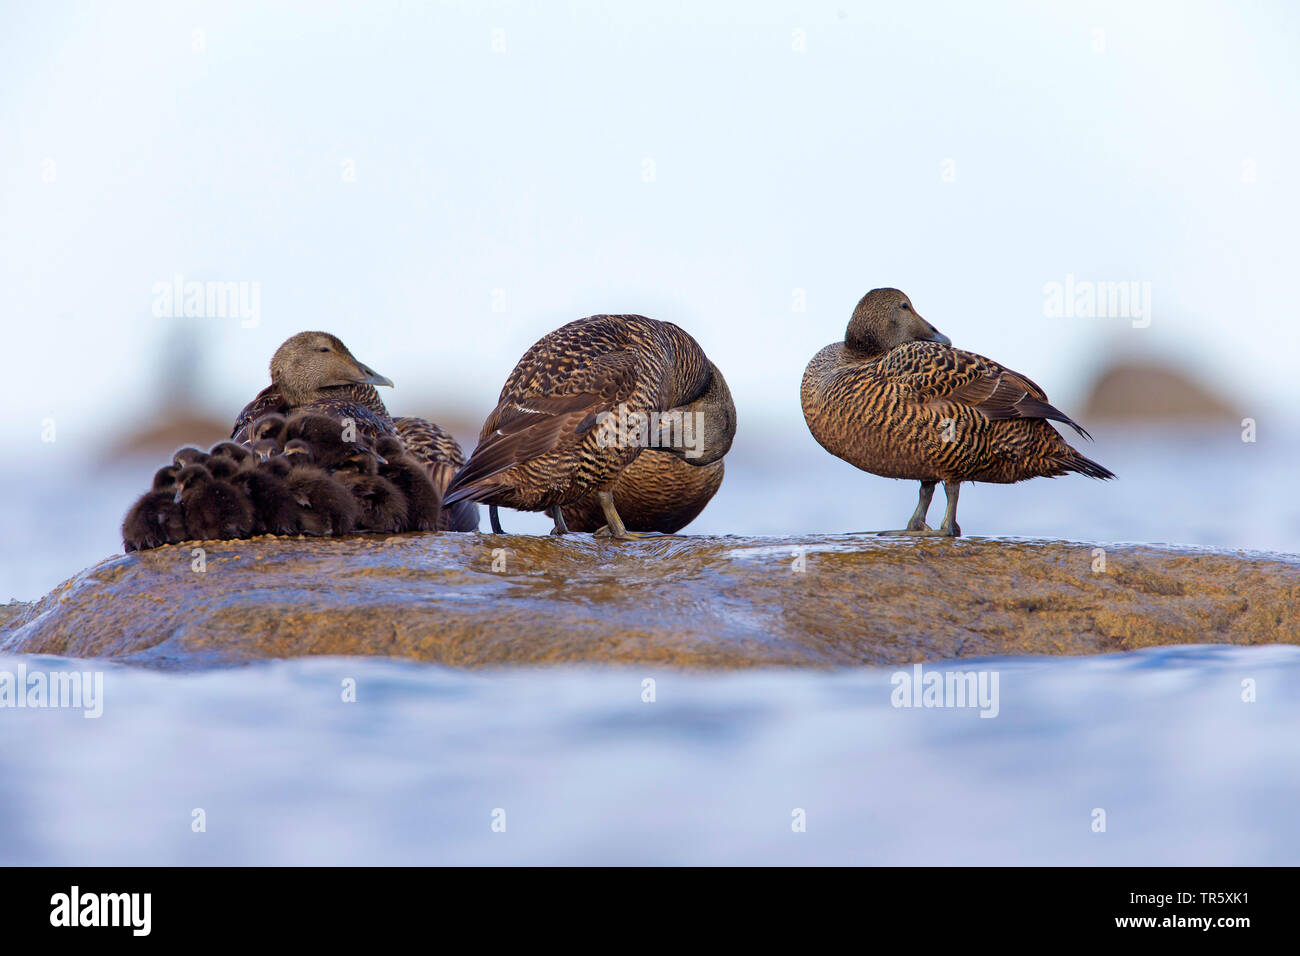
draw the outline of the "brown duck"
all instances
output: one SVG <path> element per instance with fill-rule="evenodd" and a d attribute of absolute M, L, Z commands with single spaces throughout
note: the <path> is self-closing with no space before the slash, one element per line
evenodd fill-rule
<path fill-rule="evenodd" d="M 611 491 L 615 507 L 629 531 L 674 534 L 696 519 L 718 490 L 724 477 L 724 461 L 720 459 L 712 463 L 698 466 L 690 464 L 683 458 L 659 449 L 647 448 L 619 475 Z M 712 379 L 704 396 L 687 407 L 686 411 L 700 411 L 706 415 L 710 409 L 723 413 L 723 428 L 733 437 L 736 421 L 734 404 L 724 378 L 716 366 L 711 363 Z M 597 495 L 592 494 L 562 508 L 563 519 L 571 531 L 594 532 L 606 524 Z"/>
<path fill-rule="evenodd" d="M 567 530 L 563 507 L 593 495 L 609 534 L 617 538 L 633 538 L 612 497 L 615 484 L 646 447 L 657 447 L 695 469 L 718 462 L 730 447 L 736 420 L 725 385 L 697 342 L 678 326 L 637 315 L 597 315 L 572 322 L 542 338 L 525 353 L 505 382 L 497 405 L 482 426 L 478 446 L 449 486 L 443 504 L 472 500 L 527 511 L 546 511 L 555 522 L 557 534 Z M 700 411 L 701 417 L 683 418 L 686 411 Z M 690 420 L 693 434 L 682 428 Z"/>
<path fill-rule="evenodd" d="M 867 293 L 857 305 L 843 340 L 816 353 L 802 377 L 801 402 L 810 432 L 826 450 L 861 469 L 884 477 L 920 480 L 919 504 L 904 531 L 888 533 L 961 535 L 955 516 L 960 482 L 1012 483 L 1039 476 L 1054 477 L 1073 472 L 1104 480 L 1115 475 L 1073 449 L 1047 421 L 1060 421 L 1087 438 L 1086 430 L 1049 403 L 1043 390 L 1029 379 L 985 357 L 958 349 L 916 312 L 907 296 L 895 289 L 877 289 Z M 932 530 L 924 523 L 937 482 L 943 482 L 948 502 L 940 529 Z"/>
<path fill-rule="evenodd" d="M 277 350 L 270 363 L 271 381 L 240 413 L 232 431 L 232 439 L 239 441 L 268 437 L 253 434 L 254 424 L 269 415 L 286 416 L 295 411 L 310 411 L 340 421 L 350 418 L 355 424 L 357 434 L 372 445 L 385 437 L 400 438 L 409 453 L 426 467 L 436 489 L 441 493 L 464 462 L 464 455 L 455 439 L 439 426 L 424 419 L 412 417 L 391 417 L 374 386 L 392 386 L 392 381 L 359 362 L 337 337 L 325 332 L 301 332 L 285 341 Z M 442 509 L 438 523 L 439 530 L 470 531 L 478 529 L 477 507 L 472 502 Z"/>

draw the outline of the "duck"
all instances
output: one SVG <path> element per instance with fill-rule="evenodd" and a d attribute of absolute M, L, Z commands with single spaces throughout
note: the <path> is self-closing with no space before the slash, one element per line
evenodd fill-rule
<path fill-rule="evenodd" d="M 682 458 L 656 448 L 648 448 L 618 476 L 612 490 L 615 507 L 629 531 L 674 535 L 698 517 L 721 486 L 725 465 L 723 459 L 701 466 L 692 465 Z M 734 403 L 721 371 L 711 363 L 712 378 L 705 394 L 683 410 L 692 416 L 683 420 L 709 427 L 711 411 L 719 412 L 712 420 L 713 426 L 726 433 L 725 440 L 729 446 L 735 432 L 736 418 Z M 583 532 L 600 532 L 605 523 L 603 512 L 595 495 L 589 496 L 561 508 L 568 530 Z M 706 435 L 705 442 L 720 443 L 724 438 L 710 439 Z"/>
<path fill-rule="evenodd" d="M 826 450 L 869 474 L 921 482 L 918 504 L 905 529 L 882 534 L 961 536 L 956 514 L 960 485 L 966 482 L 1014 483 L 1036 477 L 1054 477 L 1075 473 L 1102 480 L 1116 477 L 1107 468 L 1076 451 L 1049 422 L 1057 421 L 1090 439 L 1084 428 L 1049 402 L 1045 391 L 1027 377 L 979 354 L 961 350 L 918 313 L 908 296 L 895 288 L 878 288 L 864 294 L 851 316 L 844 339 L 820 349 L 807 366 L 801 384 L 801 404 L 810 433 Z M 926 520 L 934 489 L 943 482 L 947 506 L 939 529 L 930 529 Z"/>
<path fill-rule="evenodd" d="M 413 531 L 455 530 L 476 530 L 478 524 L 477 509 L 474 505 L 473 527 L 448 528 L 441 526 L 445 514 L 441 506 L 441 494 L 423 463 L 407 453 L 407 449 L 402 441 L 394 437 L 383 437 L 377 443 L 375 449 L 385 462 L 379 466 L 379 473 L 394 485 L 405 496 L 407 503 L 405 529 Z"/>
<path fill-rule="evenodd" d="M 251 536 L 254 522 L 253 510 L 246 496 L 227 481 L 216 477 L 205 465 L 188 465 L 177 472 L 174 502 L 179 505 L 184 516 L 186 540 L 206 540 L 244 538 Z"/>
<path fill-rule="evenodd" d="M 382 437 L 397 437 L 411 456 L 425 465 L 440 495 L 466 460 L 462 450 L 451 434 L 433 422 L 415 416 L 391 417 L 375 386 L 393 386 L 393 382 L 357 360 L 338 337 L 326 332 L 301 332 L 287 339 L 277 350 L 271 361 L 271 382 L 238 415 L 230 436 L 234 441 L 245 442 L 271 438 L 285 444 L 285 418 L 298 409 L 327 416 L 337 422 L 351 418 L 358 436 L 372 446 Z M 478 509 L 471 501 L 450 508 L 439 518 L 439 530 L 472 531 L 478 528 Z"/>
<path fill-rule="evenodd" d="M 612 486 L 645 447 L 656 446 L 696 468 L 714 463 L 727 454 L 734 431 L 721 426 L 722 410 L 710 406 L 700 443 L 674 444 L 672 412 L 677 412 L 676 427 L 680 439 L 682 411 L 709 392 L 715 369 L 696 340 L 675 324 L 634 314 L 589 316 L 552 331 L 528 349 L 507 378 L 496 405 L 482 426 L 477 447 L 451 482 L 443 499 L 444 508 L 466 500 L 525 511 L 544 511 L 552 517 L 557 535 L 568 531 L 562 507 L 594 494 L 604 517 L 606 534 L 620 540 L 643 536 L 627 528 L 614 503 Z"/>
<path fill-rule="evenodd" d="M 356 451 L 341 463 L 332 476 L 351 492 L 358 505 L 357 530 L 395 533 L 408 530 L 408 502 L 404 493 L 392 482 L 380 474 L 378 460 L 374 454 L 365 449 Z"/>
<path fill-rule="evenodd" d="M 175 479 L 180 470 L 175 464 L 158 470 L 154 477 L 151 489 L 139 498 L 128 512 L 124 519 L 121 531 L 125 551 L 129 553 L 138 550 L 146 550 L 186 540 L 185 520 L 180 506 L 175 500 Z"/>
<path fill-rule="evenodd" d="M 371 440 L 395 431 L 375 386 L 393 387 L 392 381 L 359 361 L 337 336 L 322 331 L 306 331 L 292 336 L 278 347 L 270 363 L 271 383 L 240 411 L 230 437 L 235 442 L 248 441 L 251 425 L 269 414 L 286 416 L 293 410 L 308 409 L 338 421 L 351 418 L 358 433 Z"/>

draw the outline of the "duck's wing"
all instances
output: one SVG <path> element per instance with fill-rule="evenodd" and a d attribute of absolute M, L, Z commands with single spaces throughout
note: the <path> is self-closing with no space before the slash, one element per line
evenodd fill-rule
<path fill-rule="evenodd" d="M 580 371 L 581 392 L 543 394 L 527 389 L 508 389 L 484 424 L 478 446 L 450 484 L 444 505 L 472 497 L 482 488 L 482 483 L 511 467 L 585 438 L 596 425 L 602 413 L 612 413 L 632 396 L 636 388 L 639 364 L 632 350 L 621 350 L 593 357 Z"/>
<path fill-rule="evenodd" d="M 250 439 L 250 430 L 253 423 L 265 415 L 275 413 L 287 413 L 288 407 L 275 385 L 269 385 L 241 410 L 232 429 L 231 440 L 238 442 L 244 442 Z"/>
<path fill-rule="evenodd" d="M 983 356 L 936 343 L 916 342 L 894 349 L 876 363 L 877 370 L 885 379 L 910 390 L 914 401 L 933 407 L 949 404 L 973 408 L 993 421 L 1031 418 L 1050 419 L 1068 425 L 1085 438 L 1092 439 L 1086 430 L 1062 411 L 1049 403 L 1043 389 L 1027 377 Z"/>

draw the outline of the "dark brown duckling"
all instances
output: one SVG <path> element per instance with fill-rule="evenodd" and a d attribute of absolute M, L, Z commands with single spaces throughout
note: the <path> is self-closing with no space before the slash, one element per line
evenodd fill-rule
<path fill-rule="evenodd" d="M 284 431 L 286 424 L 286 419 L 282 414 L 272 413 L 262 416 L 252 423 L 248 433 L 248 440 L 252 443 L 267 439 L 271 439 L 282 445 L 285 440 Z"/>
<path fill-rule="evenodd" d="M 229 441 L 223 441 L 212 446 L 209 450 L 209 458 L 219 456 L 230 459 L 237 465 L 243 466 L 251 464 L 253 456 L 250 447 Z"/>
<path fill-rule="evenodd" d="M 1083 428 L 1048 402 L 1045 392 L 1028 378 L 982 356 L 953 348 L 950 341 L 917 313 L 907 296 L 895 289 L 875 289 L 858 302 L 843 340 L 828 346 L 816 354 L 804 373 L 800 399 L 810 431 L 825 449 L 863 470 L 886 477 L 919 480 L 921 485 L 919 503 L 905 531 L 888 533 L 961 535 L 955 516 L 960 483 L 968 481 L 1011 483 L 1041 476 L 1054 477 L 1074 472 L 1105 480 L 1115 475 L 1073 449 L 1047 421 L 1060 421 L 1088 438 Z M 943 481 L 948 502 L 941 528 L 932 531 L 924 522 L 936 484 Z"/>
<path fill-rule="evenodd" d="M 317 413 L 300 411 L 292 414 L 287 420 L 284 433 L 287 442 L 298 440 L 306 443 L 311 449 L 314 463 L 331 471 L 357 453 L 373 454 L 368 443 L 358 439 L 354 429 L 330 417 Z"/>
<path fill-rule="evenodd" d="M 311 447 L 299 438 L 286 443 L 284 457 L 272 461 L 288 461 L 290 467 L 285 479 L 301 511 L 299 518 L 302 533 L 316 536 L 348 534 L 355 529 L 361 509 L 350 491 L 323 469 L 314 463 Z"/>
<path fill-rule="evenodd" d="M 252 505 L 254 516 L 253 534 L 291 535 L 299 533 L 302 527 L 301 516 L 302 509 L 286 479 L 292 466 L 284 461 L 282 474 L 278 468 L 259 465 L 242 469 L 234 476 L 232 483 L 243 491 Z"/>
<path fill-rule="evenodd" d="M 214 477 L 211 471 L 203 465 L 189 465 L 178 472 L 174 497 L 183 512 L 187 537 L 191 540 L 221 540 L 245 538 L 251 534 L 254 522 L 253 510 L 246 496 L 228 481 Z"/>
<path fill-rule="evenodd" d="M 241 466 L 232 459 L 223 455 L 210 455 L 204 466 L 208 469 L 212 476 L 220 480 L 228 480 L 232 478 L 241 470 Z"/>
<path fill-rule="evenodd" d="M 662 413 L 688 405 L 705 394 L 713 377 L 710 362 L 696 341 L 676 325 L 636 315 L 600 315 L 577 320 L 545 336 L 525 353 L 503 386 L 498 404 L 483 426 L 477 448 L 449 486 L 443 507 L 467 499 L 520 510 L 549 512 L 560 534 L 565 529 L 562 506 L 596 494 L 610 534 L 618 539 L 637 536 L 625 527 L 614 503 L 611 490 L 620 473 L 633 462 L 657 430 L 652 424 L 640 437 L 637 421 L 657 422 Z M 683 461 L 696 466 L 709 465 L 724 455 L 728 447 L 701 447 Z M 619 425 L 631 422 L 633 437 Z"/>
<path fill-rule="evenodd" d="M 173 464 L 161 468 L 157 470 L 153 478 L 152 485 L 152 490 L 157 491 L 174 491 L 174 487 L 176 482 L 176 477 L 180 470 L 180 466 Z"/>
<path fill-rule="evenodd" d="M 258 462 L 264 462 L 271 458 L 282 454 L 283 449 L 280 442 L 272 438 L 263 438 L 252 442 L 249 447 Z"/>
<path fill-rule="evenodd" d="M 333 477 L 351 492 L 359 507 L 357 531 L 398 532 L 407 530 L 408 500 L 393 482 L 380 475 L 376 456 L 367 449 L 356 451 L 340 464 Z"/>
<path fill-rule="evenodd" d="M 187 446 L 179 449 L 173 454 L 173 463 L 180 468 L 197 464 L 206 464 L 209 455 L 206 451 L 192 446 Z"/>
<path fill-rule="evenodd" d="M 180 468 L 174 465 L 159 469 L 154 476 L 151 490 L 140 497 L 126 515 L 121 529 L 125 551 L 147 550 L 166 544 L 176 543 L 186 539 L 184 516 L 180 507 L 175 500 L 175 481 Z"/>
<path fill-rule="evenodd" d="M 416 531 L 449 530 L 467 530 L 459 528 L 443 529 L 441 522 L 444 513 L 441 504 L 441 496 L 434 484 L 425 465 L 408 454 L 402 441 L 394 437 L 383 437 L 377 442 L 376 451 L 386 462 L 379 466 L 379 474 L 393 483 L 406 498 L 407 504 L 405 529 Z M 475 514 L 475 528 L 477 528 L 477 514 Z"/>
<path fill-rule="evenodd" d="M 326 332 L 302 332 L 289 338 L 277 350 L 270 363 L 271 384 L 240 412 L 231 435 L 233 440 L 246 441 L 253 422 L 271 413 L 285 415 L 296 409 L 306 409 L 323 414 L 337 421 L 352 419 L 359 435 L 369 440 L 394 432 L 393 424 L 374 386 L 392 386 L 393 382 L 357 360 L 338 338 Z"/>
<path fill-rule="evenodd" d="M 393 419 L 398 438 L 408 456 L 423 465 L 441 500 L 446 489 L 465 462 L 465 456 L 459 444 L 451 433 L 435 423 L 422 418 L 404 416 Z M 479 523 L 478 506 L 472 501 L 464 500 L 443 508 L 438 520 L 437 530 L 448 530 L 462 532 L 477 531 Z"/>

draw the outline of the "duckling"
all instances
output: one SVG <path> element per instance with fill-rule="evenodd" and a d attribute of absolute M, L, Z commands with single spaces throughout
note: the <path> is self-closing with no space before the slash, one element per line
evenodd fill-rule
<path fill-rule="evenodd" d="M 313 461 L 311 446 L 300 439 L 293 439 L 286 444 L 283 458 L 276 461 L 289 461 L 291 465 L 285 479 L 301 511 L 299 518 L 302 533 L 316 536 L 348 534 L 355 529 L 361 510 L 349 490 Z"/>
<path fill-rule="evenodd" d="M 187 537 L 191 540 L 206 540 L 247 538 L 253 529 L 253 510 L 245 495 L 227 481 L 215 477 L 205 465 L 188 465 L 177 474 L 174 501 L 182 507 Z"/>
<path fill-rule="evenodd" d="M 263 438 L 251 442 L 249 447 L 258 462 L 263 462 L 281 454 L 283 450 L 280 442 L 272 438 Z"/>
<path fill-rule="evenodd" d="M 465 500 L 551 514 L 559 534 L 565 530 L 562 507 L 595 492 L 611 536 L 621 539 L 639 536 L 627 529 L 613 502 L 612 488 L 620 474 L 659 433 L 660 414 L 689 405 L 708 391 L 713 369 L 699 344 L 678 326 L 637 315 L 600 315 L 574 321 L 542 338 L 527 351 L 506 380 L 497 405 L 484 424 L 477 448 L 449 485 L 443 507 Z M 729 448 L 730 439 L 713 446 L 663 449 L 698 467 L 719 460 Z M 714 440 L 726 431 L 709 433 Z"/>
<path fill-rule="evenodd" d="M 284 432 L 286 420 L 282 414 L 271 413 L 262 416 L 252 423 L 249 432 L 249 441 L 253 443 L 267 439 L 275 440 L 280 445 L 285 441 Z"/>
<path fill-rule="evenodd" d="M 175 479 L 180 469 L 173 465 L 159 469 L 154 477 L 151 490 L 140 497 L 125 517 L 121 530 L 125 552 L 152 549 L 165 544 L 176 543 L 186 539 L 184 516 L 179 505 L 175 501 Z"/>
<path fill-rule="evenodd" d="M 909 298 L 897 289 L 883 288 L 869 291 L 859 302 L 849 322 L 844 341 L 822 348 L 807 366 L 801 387 L 801 403 L 810 432 L 826 450 L 865 471 L 885 477 L 919 480 L 919 503 L 906 528 L 893 534 L 960 536 L 956 513 L 960 483 L 972 481 L 1010 483 L 1040 476 L 1054 477 L 1073 472 L 1104 480 L 1115 475 L 1073 449 L 1047 421 L 1062 422 L 1086 438 L 1088 432 L 1049 402 L 1044 391 L 1026 377 L 980 355 L 953 348 L 950 340 L 916 312 Z M 948 502 L 940 529 L 932 531 L 925 521 L 936 484 L 943 482 Z"/>
<path fill-rule="evenodd" d="M 391 481 L 379 474 L 377 458 L 367 449 L 359 449 L 341 463 L 333 477 L 351 492 L 359 507 L 357 530 L 385 532 L 399 532 L 407 530 L 408 499 Z"/>
<path fill-rule="evenodd" d="M 393 382 L 357 360 L 339 338 L 324 332 L 302 332 L 291 337 L 278 348 L 270 363 L 271 384 L 260 392 L 241 412 L 232 431 L 232 440 L 246 441 L 253 422 L 272 413 L 285 415 L 296 409 L 310 409 L 339 421 L 351 418 L 359 435 L 371 440 L 394 431 L 392 422 L 374 386 L 392 386 Z"/>
<path fill-rule="evenodd" d="M 180 468 L 196 464 L 206 464 L 208 457 L 208 453 L 198 448 L 191 446 L 186 446 L 177 450 L 173 456 L 173 464 Z"/>
<path fill-rule="evenodd" d="M 304 411 L 293 412 L 287 420 L 283 434 L 288 441 L 299 440 L 305 442 L 311 449 L 315 463 L 328 470 L 332 470 L 359 452 L 374 454 L 367 443 L 356 436 L 354 430 L 325 415 Z"/>
<path fill-rule="evenodd" d="M 407 504 L 405 529 L 416 531 L 449 530 L 467 530 L 460 528 L 442 529 L 440 523 L 443 513 L 441 506 L 441 495 L 435 486 L 425 465 L 408 454 L 403 442 L 397 438 L 389 436 L 380 438 L 375 449 L 385 462 L 379 469 L 379 474 L 393 483 L 406 498 Z M 475 513 L 475 529 L 478 517 Z"/>
<path fill-rule="evenodd" d="M 234 477 L 232 483 L 244 492 L 252 506 L 254 515 L 253 534 L 293 535 L 300 532 L 302 525 L 302 509 L 286 480 L 292 467 L 288 462 L 279 459 L 273 463 L 261 463 L 241 469 Z"/>
<path fill-rule="evenodd" d="M 241 470 L 239 465 L 232 459 L 224 455 L 210 455 L 205 465 L 213 477 L 222 480 L 228 480 L 232 478 Z"/>
<path fill-rule="evenodd" d="M 238 466 L 249 464 L 252 457 L 251 449 L 244 445 L 235 443 L 231 441 L 225 441 L 213 445 L 209 450 L 209 458 L 220 456 L 230 459 Z"/>

